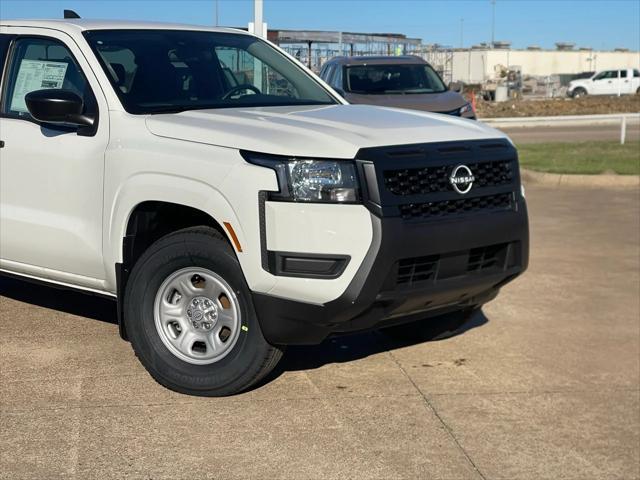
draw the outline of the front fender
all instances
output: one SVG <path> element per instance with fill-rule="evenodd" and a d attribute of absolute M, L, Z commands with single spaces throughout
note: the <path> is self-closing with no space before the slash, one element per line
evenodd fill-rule
<path fill-rule="evenodd" d="M 238 215 L 221 191 L 204 182 L 191 178 L 155 172 L 142 172 L 131 175 L 120 185 L 105 216 L 104 252 L 107 286 L 109 291 L 116 292 L 116 276 L 114 265 L 123 261 L 123 241 L 131 214 L 140 203 L 151 201 L 172 203 L 197 209 L 207 214 L 222 226 L 226 221 L 232 225 L 241 245 L 251 245 L 253 240 L 247 237 L 252 234 L 246 232 Z M 256 255 L 256 248 L 248 248 L 236 253 L 245 273 L 249 265 L 259 263 L 259 259 L 251 258 Z M 225 233 L 229 238 L 229 234 L 225 229 Z"/>

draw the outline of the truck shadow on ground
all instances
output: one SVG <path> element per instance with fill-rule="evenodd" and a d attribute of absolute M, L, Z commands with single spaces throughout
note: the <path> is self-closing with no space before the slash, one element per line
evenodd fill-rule
<path fill-rule="evenodd" d="M 28 282 L 0 275 L 0 296 L 10 298 L 17 301 L 74 315 L 117 325 L 117 313 L 115 301 L 105 297 Z"/>
<path fill-rule="evenodd" d="M 463 323 L 459 318 L 431 319 L 423 321 L 419 328 L 405 328 L 393 335 L 382 331 L 373 330 L 367 332 L 331 337 L 318 345 L 306 346 L 293 346 L 288 348 L 277 368 L 253 389 L 266 384 L 288 371 L 295 371 L 315 369 L 328 364 L 350 362 L 386 351 L 426 342 L 440 341 L 460 335 L 485 324 L 489 321 L 482 311 L 478 311 Z M 0 276 L 0 296 L 37 306 L 116 325 L 117 323 L 116 302 L 108 298 L 24 281 L 12 278 Z"/>
<path fill-rule="evenodd" d="M 457 318 L 437 319 L 428 319 L 419 324 L 407 325 L 393 333 L 377 330 L 328 338 L 319 345 L 305 346 L 294 346 L 288 347 L 276 369 L 257 385 L 251 389 L 257 388 L 274 380 L 287 371 L 299 371 L 316 369 L 328 364 L 352 362 L 376 354 L 426 342 L 433 342 L 446 340 L 487 324 L 489 320 L 482 311 L 477 311 L 470 318 L 462 322 Z"/>

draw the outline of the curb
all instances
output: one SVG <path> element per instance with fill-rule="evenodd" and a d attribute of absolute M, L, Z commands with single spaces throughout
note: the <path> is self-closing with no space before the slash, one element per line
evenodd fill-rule
<path fill-rule="evenodd" d="M 599 174 L 589 175 L 567 174 L 561 174 L 538 172 L 525 169 L 521 169 L 521 177 L 524 183 L 554 186 L 571 186 L 594 187 L 607 187 L 636 188 L 640 187 L 640 176 L 636 175 Z"/>

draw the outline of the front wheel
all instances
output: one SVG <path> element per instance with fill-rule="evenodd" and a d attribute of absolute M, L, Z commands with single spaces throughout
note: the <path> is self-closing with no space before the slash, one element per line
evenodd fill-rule
<path fill-rule="evenodd" d="M 282 351 L 264 340 L 251 298 L 239 264 L 230 246 L 219 232 L 209 228 L 199 227 L 179 231 L 168 235 L 154 243 L 142 256 L 134 267 L 126 289 L 124 306 L 127 329 L 134 351 L 152 377 L 166 387 L 182 393 L 206 396 L 223 396 L 237 393 L 246 389 L 261 379 L 273 369 L 282 355 Z"/>
<path fill-rule="evenodd" d="M 573 90 L 572 95 L 573 98 L 579 98 L 587 96 L 587 92 L 584 88 L 578 87 Z"/>

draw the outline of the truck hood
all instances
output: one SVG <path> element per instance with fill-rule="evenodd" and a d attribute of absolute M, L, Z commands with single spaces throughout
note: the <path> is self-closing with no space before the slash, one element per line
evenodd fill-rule
<path fill-rule="evenodd" d="M 278 155 L 335 158 L 354 158 L 360 148 L 378 146 L 494 138 L 505 138 L 504 134 L 479 122 L 444 115 L 363 105 L 332 105 L 328 106 L 312 106 L 241 108 L 191 111 L 174 114 L 158 114 L 148 116 L 145 121 L 149 131 L 156 136 Z"/>
<path fill-rule="evenodd" d="M 450 91 L 440 93 L 410 94 L 368 94 L 370 95 L 345 92 L 345 97 L 350 103 L 357 104 L 365 104 L 381 106 L 412 109 L 424 111 L 445 113 L 457 110 L 468 102 L 458 93 Z"/>

